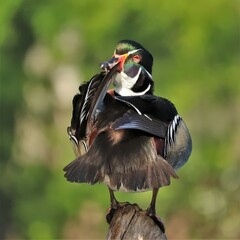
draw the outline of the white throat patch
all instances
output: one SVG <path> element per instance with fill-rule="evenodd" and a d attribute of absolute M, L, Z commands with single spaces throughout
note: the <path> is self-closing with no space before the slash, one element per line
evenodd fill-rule
<path fill-rule="evenodd" d="M 147 89 L 142 92 L 133 92 L 131 89 L 136 83 L 141 73 L 142 69 L 140 67 L 139 70 L 136 76 L 132 78 L 127 75 L 123 72 L 117 74 L 114 81 L 116 94 L 117 93 L 122 96 L 139 96 L 144 94 L 150 90 L 151 86 L 151 83 L 147 88 Z"/>

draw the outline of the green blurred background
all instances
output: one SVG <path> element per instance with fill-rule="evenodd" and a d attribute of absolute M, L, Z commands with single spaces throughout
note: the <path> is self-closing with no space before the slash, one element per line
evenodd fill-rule
<path fill-rule="evenodd" d="M 99 64 L 111 56 L 117 41 L 124 39 L 136 40 L 145 46 L 154 56 L 153 76 L 155 80 L 155 94 L 171 99 L 189 127 L 193 140 L 193 152 L 188 163 L 178 173 L 181 179 L 172 181 L 172 185 L 161 189 L 158 197 L 157 210 L 165 224 L 169 238 L 193 239 L 240 238 L 240 173 L 240 17 L 240 0 L 184 1 L 133 1 L 43 0 L 39 1 L 27 0 L 9 0 L 0 2 L 0 37 L 1 55 L 0 116 L 1 124 L 0 147 L 0 175 L 0 239 L 101 239 L 105 238 L 108 227 L 105 221 L 105 213 L 110 204 L 107 188 L 102 185 L 71 184 L 64 179 L 62 168 L 75 158 L 66 133 L 71 118 L 71 99 L 78 90 L 79 84 L 99 71 Z M 118 193 L 117 197 L 122 201 L 136 202 L 143 208 L 147 207 L 151 198 L 151 192 L 135 194 Z"/>

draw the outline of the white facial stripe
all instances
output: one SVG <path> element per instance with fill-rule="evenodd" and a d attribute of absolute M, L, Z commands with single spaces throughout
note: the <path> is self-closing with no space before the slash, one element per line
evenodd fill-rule
<path fill-rule="evenodd" d="M 116 54 L 116 49 L 114 52 L 114 57 L 119 58 L 124 55 L 126 54 L 122 54 L 120 55 L 121 54 Z M 137 50 L 128 51 L 130 52 L 126 53 L 128 55 L 132 54 L 142 49 L 135 49 Z"/>
<path fill-rule="evenodd" d="M 135 50 L 129 51 L 128 54 L 129 55 L 134 53 L 142 49 L 137 49 Z"/>
<path fill-rule="evenodd" d="M 152 75 L 145 69 L 145 71 L 148 75 L 150 79 L 152 79 Z"/>

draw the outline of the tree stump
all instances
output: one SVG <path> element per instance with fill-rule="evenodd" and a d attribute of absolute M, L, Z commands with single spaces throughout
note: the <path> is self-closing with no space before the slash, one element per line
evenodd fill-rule
<path fill-rule="evenodd" d="M 125 240 L 123 239 L 129 240 L 129 239 L 133 240 L 137 239 L 138 240 L 150 239 L 153 240 L 155 239 L 164 240 L 168 239 L 159 226 L 154 222 L 152 218 L 147 215 L 142 209 L 140 209 L 138 205 L 134 204 L 126 204 L 122 206 L 115 210 L 115 211 L 109 227 L 109 230 L 106 239 L 109 240 L 115 239 L 120 240 Z"/>

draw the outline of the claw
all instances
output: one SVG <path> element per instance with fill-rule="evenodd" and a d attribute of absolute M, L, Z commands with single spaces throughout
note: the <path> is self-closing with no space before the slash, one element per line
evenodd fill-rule
<path fill-rule="evenodd" d="M 108 224 L 110 224 L 114 215 L 114 214 L 116 210 L 116 209 L 110 207 L 107 211 L 106 216 L 106 220 Z"/>
<path fill-rule="evenodd" d="M 161 219 L 162 218 L 160 218 L 155 214 L 157 213 L 151 213 L 153 212 L 149 211 L 151 209 L 148 209 L 147 212 L 148 216 L 152 218 L 155 223 L 159 226 L 163 233 L 165 233 L 165 227 Z"/>

